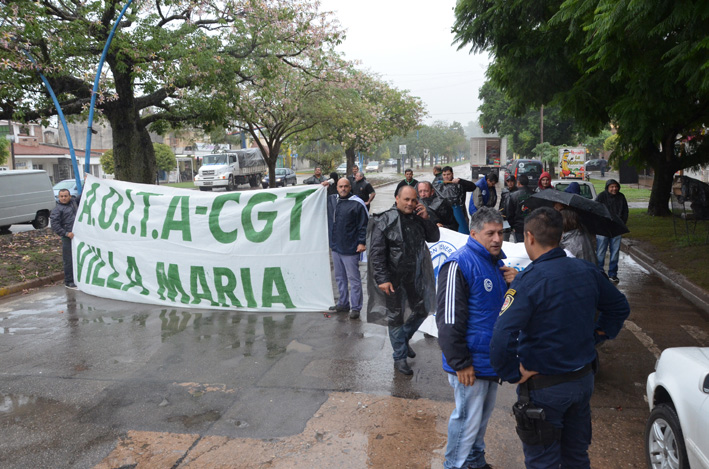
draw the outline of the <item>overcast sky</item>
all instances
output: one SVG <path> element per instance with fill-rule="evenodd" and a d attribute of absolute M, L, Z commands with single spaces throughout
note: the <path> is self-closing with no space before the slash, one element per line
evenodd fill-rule
<path fill-rule="evenodd" d="M 489 61 L 486 54 L 470 55 L 467 47 L 459 52 L 452 44 L 453 36 L 450 30 L 453 24 L 455 0 L 371 0 L 348 1 L 344 0 L 321 0 L 321 11 L 333 11 L 347 33 L 347 37 L 340 49 L 347 59 L 361 61 L 360 67 L 376 73 L 399 89 L 406 89 L 423 100 L 429 115 L 424 122 L 429 124 L 437 120 L 452 122 L 457 121 L 465 126 L 470 121 L 477 120 L 479 104 L 478 92 L 484 81 L 484 74 Z"/>

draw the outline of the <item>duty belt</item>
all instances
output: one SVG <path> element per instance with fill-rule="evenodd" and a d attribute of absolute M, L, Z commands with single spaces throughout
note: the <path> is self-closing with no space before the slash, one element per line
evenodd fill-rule
<path fill-rule="evenodd" d="M 533 376 L 526 382 L 528 390 L 542 389 L 566 382 L 573 381 L 585 376 L 592 371 L 592 363 L 589 363 L 580 369 L 575 371 L 558 375 L 542 375 L 538 374 Z"/>

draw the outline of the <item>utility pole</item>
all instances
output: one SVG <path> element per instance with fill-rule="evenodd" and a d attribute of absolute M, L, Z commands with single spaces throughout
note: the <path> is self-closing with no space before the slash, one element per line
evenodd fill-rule
<path fill-rule="evenodd" d="M 540 131 L 541 139 L 540 143 L 544 143 L 544 107 L 542 104 L 540 112 Z"/>

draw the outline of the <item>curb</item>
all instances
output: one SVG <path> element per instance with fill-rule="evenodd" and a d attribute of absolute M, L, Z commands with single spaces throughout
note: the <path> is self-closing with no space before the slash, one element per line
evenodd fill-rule
<path fill-rule="evenodd" d="M 709 319 L 709 293 L 696 285 L 680 274 L 670 269 L 660 262 L 655 260 L 647 253 L 635 245 L 633 241 L 628 239 L 622 239 L 621 245 L 621 249 L 628 254 L 637 262 L 642 266 L 660 277 L 664 283 L 680 292 L 680 294 L 702 311 L 707 319 Z"/>
<path fill-rule="evenodd" d="M 64 272 L 59 272 L 43 277 L 17 284 L 10 285 L 6 287 L 0 287 L 0 297 L 1 297 L 20 292 L 32 288 L 36 288 L 64 279 Z"/>

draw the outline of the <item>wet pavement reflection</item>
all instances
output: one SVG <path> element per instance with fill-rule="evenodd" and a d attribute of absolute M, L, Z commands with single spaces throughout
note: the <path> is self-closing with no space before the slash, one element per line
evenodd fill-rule
<path fill-rule="evenodd" d="M 387 329 L 339 314 L 307 313 L 262 313 L 171 308 L 107 300 L 55 286 L 0 300 L 0 351 L 3 365 L 0 380 L 0 459 L 3 467 L 121 467 L 140 463 L 148 467 L 213 467 L 222 464 L 240 468 L 238 455 L 248 454 L 250 461 L 273 467 L 439 467 L 453 395 L 442 369 L 437 341 L 418 332 L 411 343 L 418 356 L 412 360 L 413 378 L 394 373 Z M 642 432 L 648 412 L 643 387 L 660 349 L 676 346 L 709 346 L 708 319 L 681 296 L 622 252 L 618 286 L 628 297 L 633 312 L 618 339 L 600 348 L 601 366 L 592 403 L 594 419 L 593 467 L 644 467 Z M 488 453 L 493 467 L 523 468 L 520 446 L 509 411 L 515 399 L 514 385 L 502 385 L 488 432 Z M 375 202 L 389 207 L 387 189 L 379 189 Z M 387 455 L 407 453 L 405 462 Z"/>

